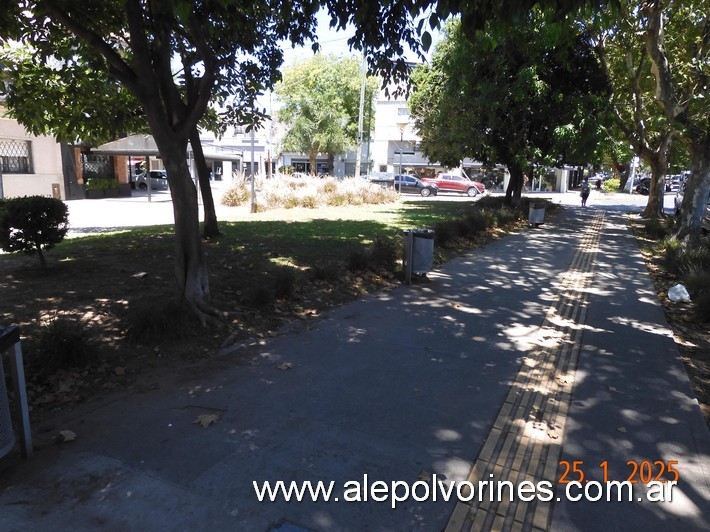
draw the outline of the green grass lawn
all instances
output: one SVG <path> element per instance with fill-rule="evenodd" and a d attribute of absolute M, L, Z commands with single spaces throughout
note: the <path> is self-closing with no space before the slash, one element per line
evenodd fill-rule
<path fill-rule="evenodd" d="M 221 221 L 220 226 L 223 236 L 206 244 L 208 267 L 214 262 L 228 262 L 233 266 L 240 265 L 252 270 L 264 271 L 271 264 L 289 263 L 302 269 L 322 262 L 345 260 L 349 247 L 370 243 L 378 235 L 398 239 L 407 228 L 430 228 L 437 222 L 461 217 L 472 210 L 472 202 L 450 201 L 429 202 L 415 201 L 403 201 L 395 204 L 336 207 L 313 209 L 282 209 L 251 214 L 246 212 L 235 221 Z M 152 262 L 152 256 L 158 255 L 165 259 L 172 257 L 172 240 L 173 226 L 151 226 L 90 235 L 81 238 L 67 239 L 48 254 L 50 263 L 59 261 L 68 263 L 106 254 L 113 258 L 112 264 L 127 271 L 138 269 L 146 270 Z M 4 255 L 2 261 L 28 261 L 28 257 L 19 257 Z M 165 268 L 172 268 L 172 262 L 166 261 Z"/>

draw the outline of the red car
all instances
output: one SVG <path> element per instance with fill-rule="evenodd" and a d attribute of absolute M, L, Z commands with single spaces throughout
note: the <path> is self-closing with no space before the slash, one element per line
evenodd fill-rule
<path fill-rule="evenodd" d="M 424 178 L 421 180 L 427 183 L 437 184 L 439 192 L 450 192 L 465 193 L 469 196 L 472 197 L 485 192 L 485 186 L 480 182 L 471 180 L 462 176 L 454 174 L 440 174 L 435 178 Z"/>

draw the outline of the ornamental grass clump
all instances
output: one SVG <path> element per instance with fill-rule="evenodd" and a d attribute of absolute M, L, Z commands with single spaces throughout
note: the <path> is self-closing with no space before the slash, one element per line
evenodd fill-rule
<path fill-rule="evenodd" d="M 55 317 L 42 324 L 35 333 L 29 336 L 28 342 L 32 355 L 30 363 L 33 371 L 36 375 L 52 374 L 58 370 L 69 370 L 84 367 L 98 360 L 98 351 L 85 324 L 73 319 L 65 317 Z"/>
<path fill-rule="evenodd" d="M 267 180 L 260 179 L 256 181 L 258 203 L 263 211 L 282 208 L 305 208 L 314 209 L 324 206 L 340 206 L 387 203 L 396 201 L 397 195 L 395 191 L 372 184 L 362 179 L 356 179 L 352 178 L 340 180 L 329 178 L 324 179 L 311 177 L 297 178 L 284 176 Z M 223 195 L 222 204 L 229 206 L 240 206 L 246 204 L 250 199 L 250 182 L 239 182 L 232 187 Z"/>

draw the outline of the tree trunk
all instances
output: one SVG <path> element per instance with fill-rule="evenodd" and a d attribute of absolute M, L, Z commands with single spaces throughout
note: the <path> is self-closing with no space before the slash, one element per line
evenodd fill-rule
<path fill-rule="evenodd" d="M 152 127 L 153 134 L 165 166 L 172 197 L 175 225 L 175 266 L 176 294 L 179 299 L 185 301 L 196 313 L 203 325 L 216 322 L 218 313 L 211 305 L 208 275 L 199 230 L 199 212 L 197 200 L 197 191 L 191 178 L 186 158 L 187 146 L 187 139 L 179 139 L 171 130 L 163 131 L 156 127 Z"/>
<path fill-rule="evenodd" d="M 683 200 L 680 208 L 679 221 L 675 236 L 687 243 L 696 243 L 700 236 L 702 219 L 705 214 L 710 193 L 710 133 L 706 133 L 705 137 L 691 146 L 691 174 L 686 182 Z"/>
<path fill-rule="evenodd" d="M 218 224 L 214 202 L 209 177 L 209 170 L 206 163 L 199 136 L 199 130 L 195 127 L 190 136 L 190 143 L 192 147 L 198 176 L 198 180 L 203 201 L 204 220 L 203 229 L 203 238 L 215 238 L 221 235 Z"/>
<path fill-rule="evenodd" d="M 523 179 L 523 171 L 521 167 L 516 165 L 508 165 L 508 169 L 511 176 L 506 190 L 505 203 L 511 206 L 516 207 L 520 206 L 522 189 L 524 183 Z"/>
<path fill-rule="evenodd" d="M 309 156 L 310 168 L 310 172 L 308 173 L 312 176 L 315 176 L 317 172 L 317 153 L 318 153 L 317 149 L 311 149 Z"/>
<path fill-rule="evenodd" d="M 641 215 L 644 218 L 661 218 L 665 215 L 663 208 L 665 192 L 665 177 L 668 166 L 665 151 L 659 154 L 658 152 L 644 158 L 651 168 L 651 180 L 649 190 L 649 199 L 647 205 Z"/>
<path fill-rule="evenodd" d="M 656 100 L 662 107 L 665 115 L 674 124 L 679 134 L 689 146 L 691 155 L 691 174 L 688 179 L 680 211 L 679 222 L 675 235 L 686 243 L 694 243 L 699 240 L 702 220 L 710 191 L 710 129 L 705 115 L 700 119 L 693 119 L 687 107 L 704 95 L 685 94 L 681 98 L 674 87 L 671 66 L 665 45 L 663 2 L 644 2 L 643 11 L 646 16 L 646 25 L 643 37 L 648 55 L 652 63 L 651 71 L 656 81 Z M 705 42 L 695 48 L 695 55 L 692 59 L 701 63 L 707 59 L 707 50 Z M 698 82 L 696 91 L 705 86 Z M 698 77 L 698 81 L 706 79 Z"/>
<path fill-rule="evenodd" d="M 329 153 L 328 156 L 328 171 L 330 176 L 335 176 L 335 171 L 334 164 L 335 154 L 333 153 Z"/>

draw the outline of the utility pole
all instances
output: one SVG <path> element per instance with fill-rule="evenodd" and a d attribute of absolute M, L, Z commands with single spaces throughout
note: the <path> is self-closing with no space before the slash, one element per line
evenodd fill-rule
<path fill-rule="evenodd" d="M 362 69 L 362 75 L 359 106 L 358 125 L 357 150 L 356 156 L 355 177 L 359 179 L 361 171 L 362 146 L 363 136 L 363 125 L 364 103 L 365 98 L 366 76 L 367 71 L 366 64 L 366 47 L 363 51 L 361 71 Z"/>
<path fill-rule="evenodd" d="M 256 211 L 255 185 L 254 158 L 255 160 L 255 146 L 254 148 L 255 136 L 254 126 L 252 123 L 251 136 L 251 160 L 250 164 L 251 176 L 251 213 L 255 213 Z"/>

